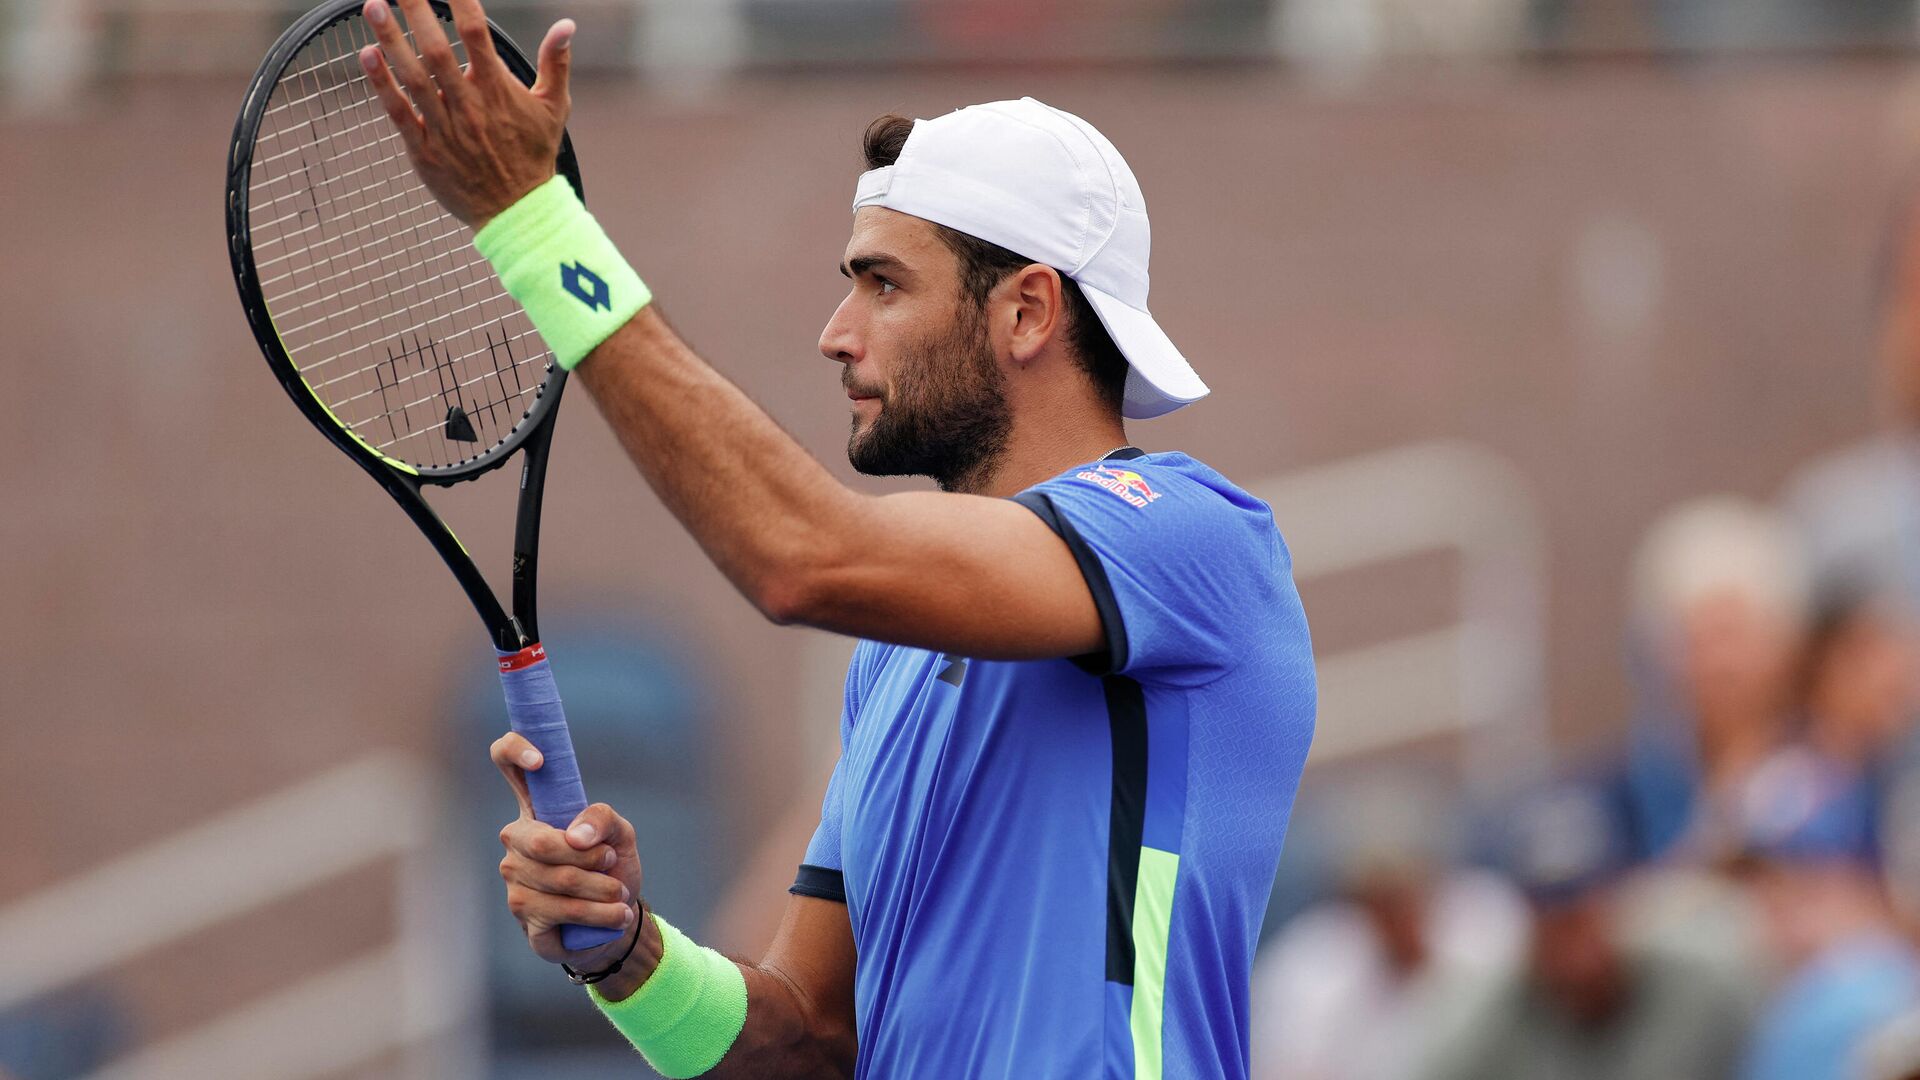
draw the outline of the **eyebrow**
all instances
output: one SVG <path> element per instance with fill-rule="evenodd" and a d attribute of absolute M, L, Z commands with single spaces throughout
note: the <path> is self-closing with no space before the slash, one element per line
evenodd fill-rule
<path fill-rule="evenodd" d="M 840 265 L 839 270 L 842 275 L 851 278 L 866 274 L 876 269 L 907 269 L 906 264 L 894 256 L 882 253 L 858 256 Z"/>

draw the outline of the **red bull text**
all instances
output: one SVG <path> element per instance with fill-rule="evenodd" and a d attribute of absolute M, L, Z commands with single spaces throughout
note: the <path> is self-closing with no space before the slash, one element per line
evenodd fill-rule
<path fill-rule="evenodd" d="M 1075 478 L 1092 483 L 1114 494 L 1137 508 L 1142 508 L 1160 497 L 1137 472 L 1103 466 L 1096 466 L 1075 474 Z"/>

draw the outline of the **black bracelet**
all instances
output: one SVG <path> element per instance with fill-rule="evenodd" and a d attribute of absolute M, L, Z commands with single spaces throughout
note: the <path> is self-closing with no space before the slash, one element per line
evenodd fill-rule
<path fill-rule="evenodd" d="M 590 985 L 598 983 L 619 972 L 626 961 L 631 955 L 642 932 L 640 921 L 645 915 L 644 909 L 636 902 L 635 909 L 635 932 L 625 952 L 610 966 L 598 972 L 582 973 L 564 963 L 560 965 L 567 978 L 576 985 Z"/>

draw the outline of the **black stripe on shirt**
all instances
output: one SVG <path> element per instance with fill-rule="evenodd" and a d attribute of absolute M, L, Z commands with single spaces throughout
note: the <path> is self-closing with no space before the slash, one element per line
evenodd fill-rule
<path fill-rule="evenodd" d="M 1147 723 L 1143 692 L 1137 681 L 1121 676 L 1108 676 L 1101 680 L 1109 714 L 1112 753 L 1112 777 L 1107 885 L 1106 980 L 1132 985 L 1135 957 L 1132 935 L 1133 912 L 1143 840 L 1148 758 Z"/>
<path fill-rule="evenodd" d="M 1013 500 L 1033 512 L 1065 542 L 1073 556 L 1095 603 L 1106 638 L 1105 651 L 1072 658 L 1073 662 L 1091 674 L 1104 675 L 1124 669 L 1129 658 L 1124 622 L 1103 564 L 1067 518 L 1060 514 L 1047 494 L 1031 489 L 1014 496 Z"/>
<path fill-rule="evenodd" d="M 1103 564 L 1068 518 L 1060 514 L 1048 494 L 1030 489 L 1013 498 L 1038 516 L 1069 546 L 1097 608 L 1107 640 L 1106 651 L 1073 658 L 1073 662 L 1091 674 L 1100 675 L 1109 715 L 1112 762 L 1106 908 L 1106 980 L 1132 985 L 1135 957 L 1131 928 L 1143 838 L 1147 780 L 1147 725 L 1143 694 L 1137 681 L 1112 673 L 1125 668 L 1129 655 L 1124 622 Z M 1146 452 L 1130 446 L 1108 454 L 1104 460 L 1129 460 L 1144 456 Z"/>

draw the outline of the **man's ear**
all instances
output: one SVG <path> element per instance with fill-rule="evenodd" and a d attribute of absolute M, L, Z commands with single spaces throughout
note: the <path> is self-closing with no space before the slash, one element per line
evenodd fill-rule
<path fill-rule="evenodd" d="M 1010 357 L 1015 363 L 1023 366 L 1032 362 L 1063 329 L 1065 316 L 1062 284 L 1059 273 L 1052 268 L 1041 264 L 1030 264 L 1012 275 L 1000 285 L 1011 316 L 1005 325 L 1008 333 L 1007 346 Z"/>

